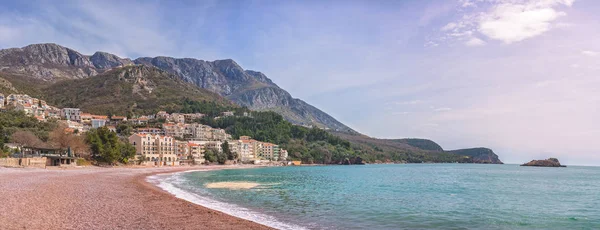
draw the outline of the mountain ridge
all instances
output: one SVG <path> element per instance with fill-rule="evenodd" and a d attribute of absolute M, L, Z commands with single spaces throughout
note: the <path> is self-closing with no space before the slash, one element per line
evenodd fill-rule
<path fill-rule="evenodd" d="M 317 127 L 348 132 L 356 132 L 326 113 L 298 98 L 294 98 L 286 91 L 278 86 L 262 72 L 251 70 L 245 70 L 232 59 L 207 61 L 191 58 L 175 58 L 163 56 L 153 57 L 141 57 L 133 60 L 105 52 L 98 51 L 91 55 L 84 55 L 77 51 L 54 43 L 45 43 L 43 44 L 34 44 L 19 48 L 13 48 L 0 50 L 0 72 L 30 76 L 46 81 L 54 82 L 66 79 L 77 79 L 91 77 L 118 67 L 136 64 L 155 67 L 175 75 L 201 88 L 207 89 L 231 100 L 237 104 L 258 111 L 274 111 L 279 113 L 294 124 Z"/>

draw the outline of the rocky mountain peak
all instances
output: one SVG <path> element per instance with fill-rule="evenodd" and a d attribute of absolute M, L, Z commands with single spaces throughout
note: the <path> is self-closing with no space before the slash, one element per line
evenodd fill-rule
<path fill-rule="evenodd" d="M 131 60 L 127 58 L 123 59 L 113 54 L 108 53 L 104 52 L 96 52 L 89 58 L 90 60 L 96 68 L 101 69 L 108 69 L 121 66 L 130 65 L 134 63 Z"/>

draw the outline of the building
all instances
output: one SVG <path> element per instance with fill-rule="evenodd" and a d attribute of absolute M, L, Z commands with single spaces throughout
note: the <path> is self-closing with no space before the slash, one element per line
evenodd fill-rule
<path fill-rule="evenodd" d="M 91 120 L 93 119 L 92 114 L 88 113 L 80 113 L 80 115 L 81 123 L 85 125 L 91 125 Z"/>
<path fill-rule="evenodd" d="M 223 112 L 222 115 L 225 117 L 230 116 L 234 116 L 234 112 L 232 111 L 225 111 L 227 112 Z"/>
<path fill-rule="evenodd" d="M 200 113 L 192 113 L 190 114 L 183 114 L 185 118 L 185 120 L 189 122 L 192 121 L 199 119 L 200 119 L 205 116 L 204 114 Z"/>
<path fill-rule="evenodd" d="M 33 105 L 29 103 L 18 103 L 17 105 L 16 103 L 15 110 L 26 112 L 24 113 L 27 115 L 32 115 L 36 109 L 36 106 Z"/>
<path fill-rule="evenodd" d="M 262 143 L 258 152 L 260 158 L 269 160 L 274 161 L 278 161 L 280 156 L 280 151 L 279 146 L 271 143 Z"/>
<path fill-rule="evenodd" d="M 5 99 L 4 95 L 2 94 L 0 94 L 0 108 L 3 108 L 4 107 Z"/>
<path fill-rule="evenodd" d="M 165 135 L 180 138 L 184 138 L 184 134 L 186 134 L 185 124 L 181 123 L 164 123 L 163 126 L 162 125 Z"/>
<path fill-rule="evenodd" d="M 136 148 L 136 158 L 142 159 L 146 165 L 151 165 L 160 166 L 169 165 L 167 166 L 179 165 L 179 159 L 175 151 L 176 147 L 173 137 L 160 135 L 146 134 L 136 134 L 138 133 L 132 135 L 128 138 L 130 143 Z"/>
<path fill-rule="evenodd" d="M 59 121 L 64 124 L 68 127 L 68 128 L 73 130 L 73 131 L 77 130 L 77 132 L 84 132 L 84 125 L 78 122 L 73 121 L 69 120 L 64 120 L 66 121 Z"/>
<path fill-rule="evenodd" d="M 134 132 L 141 134 L 148 134 L 161 135 L 165 135 L 165 133 L 163 129 L 155 128 L 139 128 Z"/>
<path fill-rule="evenodd" d="M 193 160 L 195 164 L 201 164 L 205 162 L 204 155 L 205 149 L 203 145 L 191 143 L 188 143 L 189 153 Z"/>
<path fill-rule="evenodd" d="M 110 118 L 110 122 L 113 124 L 117 124 L 124 121 L 127 121 L 127 117 L 123 116 L 111 116 Z"/>
<path fill-rule="evenodd" d="M 254 160 L 256 157 L 255 152 L 256 146 L 257 148 L 258 141 L 251 139 L 251 137 L 247 136 L 240 136 L 240 140 L 237 141 L 237 145 L 236 150 L 237 150 L 238 158 L 242 160 L 243 161 L 247 161 Z"/>
<path fill-rule="evenodd" d="M 188 142 L 186 141 L 178 141 L 176 140 L 174 141 L 175 145 L 175 153 L 180 161 L 184 161 L 189 159 L 190 157 Z"/>
<path fill-rule="evenodd" d="M 146 125 L 148 123 L 149 119 L 146 117 L 138 117 L 140 118 L 129 119 L 129 122 L 133 123 L 131 124 L 140 125 Z"/>
<path fill-rule="evenodd" d="M 91 119 L 91 127 L 93 128 L 97 128 L 106 126 L 106 124 L 107 120 L 105 119 Z"/>
<path fill-rule="evenodd" d="M 48 106 L 45 110 L 44 112 L 46 120 L 51 118 L 56 119 L 60 119 L 61 115 L 61 110 L 55 107 Z"/>
<path fill-rule="evenodd" d="M 81 112 L 79 108 L 63 108 L 60 115 L 61 117 L 61 119 L 66 120 L 74 121 L 78 122 L 81 121 Z"/>
<path fill-rule="evenodd" d="M 286 161 L 289 155 L 288 154 L 287 150 L 283 149 L 280 149 L 280 151 L 279 155 L 280 155 L 278 160 L 281 161 Z"/>

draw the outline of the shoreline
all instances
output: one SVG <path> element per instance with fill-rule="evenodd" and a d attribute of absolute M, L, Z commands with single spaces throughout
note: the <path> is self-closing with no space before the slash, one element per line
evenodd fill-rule
<path fill-rule="evenodd" d="M 249 221 L 275 229 L 306 229 L 305 227 L 281 221 L 275 217 L 229 202 L 220 201 L 210 197 L 204 196 L 198 194 L 176 186 L 177 183 L 170 181 L 180 174 L 195 172 L 200 172 L 215 171 L 227 169 L 245 169 L 252 168 L 275 167 L 277 166 L 242 166 L 240 167 L 224 167 L 215 169 L 201 170 L 187 170 L 150 174 L 138 179 L 139 182 L 158 190 L 169 195 L 196 205 L 237 218 Z M 260 184 L 251 182 L 217 182 L 212 184 L 215 188 L 232 189 L 248 189 L 260 186 Z"/>
<path fill-rule="evenodd" d="M 103 168 L 93 167 L 62 170 L 6 168 L 0 167 L 0 176 L 4 177 L 0 182 L 0 196 L 5 197 L 0 208 L 0 229 L 273 229 L 262 224 L 237 217 L 181 199 L 146 180 L 149 176 L 199 170 L 206 171 L 254 167 L 202 166 L 171 168 Z"/>

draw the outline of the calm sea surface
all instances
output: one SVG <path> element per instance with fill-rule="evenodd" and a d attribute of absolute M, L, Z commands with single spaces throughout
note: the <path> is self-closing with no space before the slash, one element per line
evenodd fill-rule
<path fill-rule="evenodd" d="M 283 229 L 503 229 L 600 229 L 600 167 L 540 168 L 511 165 L 437 164 L 408 164 L 398 165 L 282 167 L 181 173 L 160 178 L 161 186 L 180 197 L 230 214 Z M 205 184 L 214 182 L 255 182 L 261 185 L 255 188 L 239 190 L 206 188 Z"/>

